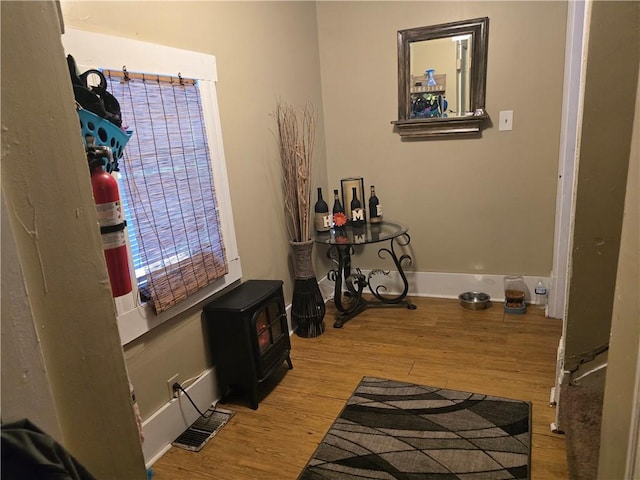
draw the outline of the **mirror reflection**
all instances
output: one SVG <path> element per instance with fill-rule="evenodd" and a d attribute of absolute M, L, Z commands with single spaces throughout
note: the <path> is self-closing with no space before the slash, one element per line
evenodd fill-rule
<path fill-rule="evenodd" d="M 464 116 L 471 113 L 470 96 L 470 76 L 471 60 L 470 56 L 472 36 L 468 34 L 454 37 L 415 42 L 410 45 L 410 118 L 447 118 L 453 116 Z"/>

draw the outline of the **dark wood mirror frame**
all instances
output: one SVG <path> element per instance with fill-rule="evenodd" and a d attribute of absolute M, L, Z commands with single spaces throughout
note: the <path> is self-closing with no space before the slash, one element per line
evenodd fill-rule
<path fill-rule="evenodd" d="M 392 122 L 397 133 L 402 137 L 416 138 L 449 135 L 476 135 L 480 133 L 483 124 L 489 117 L 485 110 L 487 59 L 489 18 L 485 17 L 475 19 L 430 26 L 407 29 L 398 31 L 397 41 L 398 55 L 398 120 Z M 451 37 L 472 34 L 470 81 L 470 110 L 473 115 L 442 118 L 422 118 L 414 119 L 410 118 L 410 86 L 411 76 L 410 53 L 410 45 L 415 42 Z"/>

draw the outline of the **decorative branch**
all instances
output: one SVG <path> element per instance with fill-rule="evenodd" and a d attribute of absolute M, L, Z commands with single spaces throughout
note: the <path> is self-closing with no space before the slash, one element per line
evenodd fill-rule
<path fill-rule="evenodd" d="M 304 107 L 294 107 L 278 101 L 275 113 L 280 151 L 281 165 L 283 177 L 282 182 L 286 225 L 291 241 L 302 242 L 310 240 L 311 176 L 311 164 L 315 138 L 315 132 L 317 119 L 312 105 L 308 104 Z"/>

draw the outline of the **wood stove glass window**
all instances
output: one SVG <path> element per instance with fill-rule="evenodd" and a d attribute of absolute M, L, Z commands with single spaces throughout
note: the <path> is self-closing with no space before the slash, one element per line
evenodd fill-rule
<path fill-rule="evenodd" d="M 256 322 L 256 328 L 258 339 L 258 343 L 261 354 L 272 344 L 272 340 L 271 336 L 269 319 L 267 315 L 267 312 L 264 308 L 257 313 Z"/>
<path fill-rule="evenodd" d="M 282 333 L 282 324 L 280 321 L 281 314 L 279 306 L 276 300 L 268 305 L 269 314 L 269 318 L 270 318 L 272 322 L 271 327 L 273 339 L 279 338 Z"/>
<path fill-rule="evenodd" d="M 271 301 L 267 306 L 256 313 L 256 317 L 255 324 L 260 352 L 262 354 L 282 336 L 282 326 L 280 309 L 277 301 Z"/>

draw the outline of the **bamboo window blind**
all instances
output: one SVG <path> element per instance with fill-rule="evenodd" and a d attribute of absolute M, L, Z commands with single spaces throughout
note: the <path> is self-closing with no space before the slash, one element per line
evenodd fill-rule
<path fill-rule="evenodd" d="M 150 303 L 158 314 L 229 273 L 221 229 L 210 158 L 197 80 L 179 77 L 127 73 L 126 69 L 122 71 L 104 70 L 108 90 L 118 99 L 122 110 L 123 125 L 135 131 L 125 150 L 120 166 L 123 188 L 121 194 L 128 221 L 133 260 L 141 299 Z"/>

